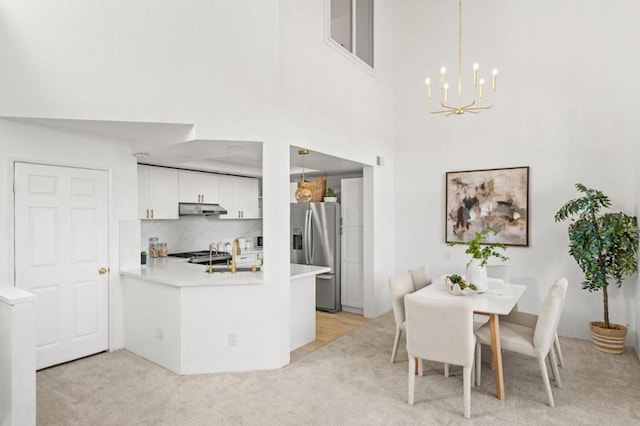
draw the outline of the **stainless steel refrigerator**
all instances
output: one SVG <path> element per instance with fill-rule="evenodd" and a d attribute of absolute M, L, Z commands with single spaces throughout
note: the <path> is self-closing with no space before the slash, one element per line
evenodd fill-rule
<path fill-rule="evenodd" d="M 316 275 L 316 308 L 323 311 L 336 312 L 341 310 L 341 277 L 340 273 L 341 257 L 341 209 L 339 203 L 292 203 L 291 208 L 291 216 L 290 220 L 291 232 L 291 263 L 331 267 L 331 271 L 327 273 Z"/>

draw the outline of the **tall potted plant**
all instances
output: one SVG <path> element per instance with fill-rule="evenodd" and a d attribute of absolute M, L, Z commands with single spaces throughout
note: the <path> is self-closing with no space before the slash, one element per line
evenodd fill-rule
<path fill-rule="evenodd" d="M 450 246 L 459 245 L 467 245 L 465 253 L 472 256 L 471 260 L 468 262 L 466 270 L 466 277 L 468 281 L 476 286 L 480 293 L 488 289 L 486 265 L 490 257 L 495 257 L 504 261 L 509 259 L 497 250 L 506 250 L 506 246 L 501 243 L 481 243 L 490 233 L 497 234 L 497 231 L 491 227 L 485 227 L 482 231 L 475 234 L 474 238 L 467 242 L 453 242 L 449 243 Z"/>
<path fill-rule="evenodd" d="M 578 182 L 575 187 L 583 195 L 566 203 L 555 215 L 555 221 L 560 222 L 572 218 L 568 229 L 569 239 L 569 254 L 576 260 L 586 279 L 582 283 L 582 288 L 591 292 L 602 291 L 604 321 L 591 321 L 590 326 L 594 347 L 602 352 L 619 353 L 623 352 L 627 329 L 624 325 L 611 323 L 609 318 L 608 287 L 610 283 L 616 283 L 620 288 L 624 278 L 633 275 L 638 269 L 636 257 L 639 239 L 636 217 L 617 212 L 600 213 L 602 209 L 607 209 L 612 205 L 609 197 L 597 190 L 588 188 Z"/>

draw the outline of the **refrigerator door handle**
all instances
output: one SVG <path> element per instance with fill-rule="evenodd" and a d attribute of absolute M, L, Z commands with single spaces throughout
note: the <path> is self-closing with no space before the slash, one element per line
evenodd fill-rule
<path fill-rule="evenodd" d="M 313 264 L 314 260 L 314 252 L 313 247 L 314 249 L 313 234 L 313 224 L 314 220 L 311 208 L 308 212 L 309 216 L 309 222 L 308 239 L 307 239 L 309 246 L 309 251 L 308 249 L 309 255 L 309 264 Z"/>
<path fill-rule="evenodd" d="M 303 251 L 305 258 L 305 263 L 309 265 L 308 243 L 309 214 L 308 210 L 306 211 L 305 212 L 305 220 L 303 234 Z"/>

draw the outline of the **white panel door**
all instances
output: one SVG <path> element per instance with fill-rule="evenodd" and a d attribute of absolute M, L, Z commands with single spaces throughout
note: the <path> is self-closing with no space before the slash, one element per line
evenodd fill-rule
<path fill-rule="evenodd" d="M 15 207 L 15 271 L 16 285 L 36 294 L 36 367 L 39 369 L 103 351 L 108 347 L 108 174 L 104 171 L 22 163 L 15 163 L 14 187 Z"/>
<path fill-rule="evenodd" d="M 362 309 L 364 304 L 363 275 L 363 179 L 359 178 L 341 179 L 341 199 L 343 227 L 342 242 L 341 302 L 343 307 L 350 307 Z"/>

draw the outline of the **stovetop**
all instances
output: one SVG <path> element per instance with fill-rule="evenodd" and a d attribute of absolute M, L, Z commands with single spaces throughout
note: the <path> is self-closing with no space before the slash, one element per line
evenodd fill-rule
<path fill-rule="evenodd" d="M 211 259 L 211 264 L 227 264 L 232 258 L 231 254 L 227 252 L 222 252 L 214 251 L 210 253 L 208 250 L 201 250 L 203 251 L 198 251 L 178 253 L 172 253 L 168 254 L 168 256 L 184 258 L 189 258 L 189 263 L 204 264 L 208 264 Z"/>

